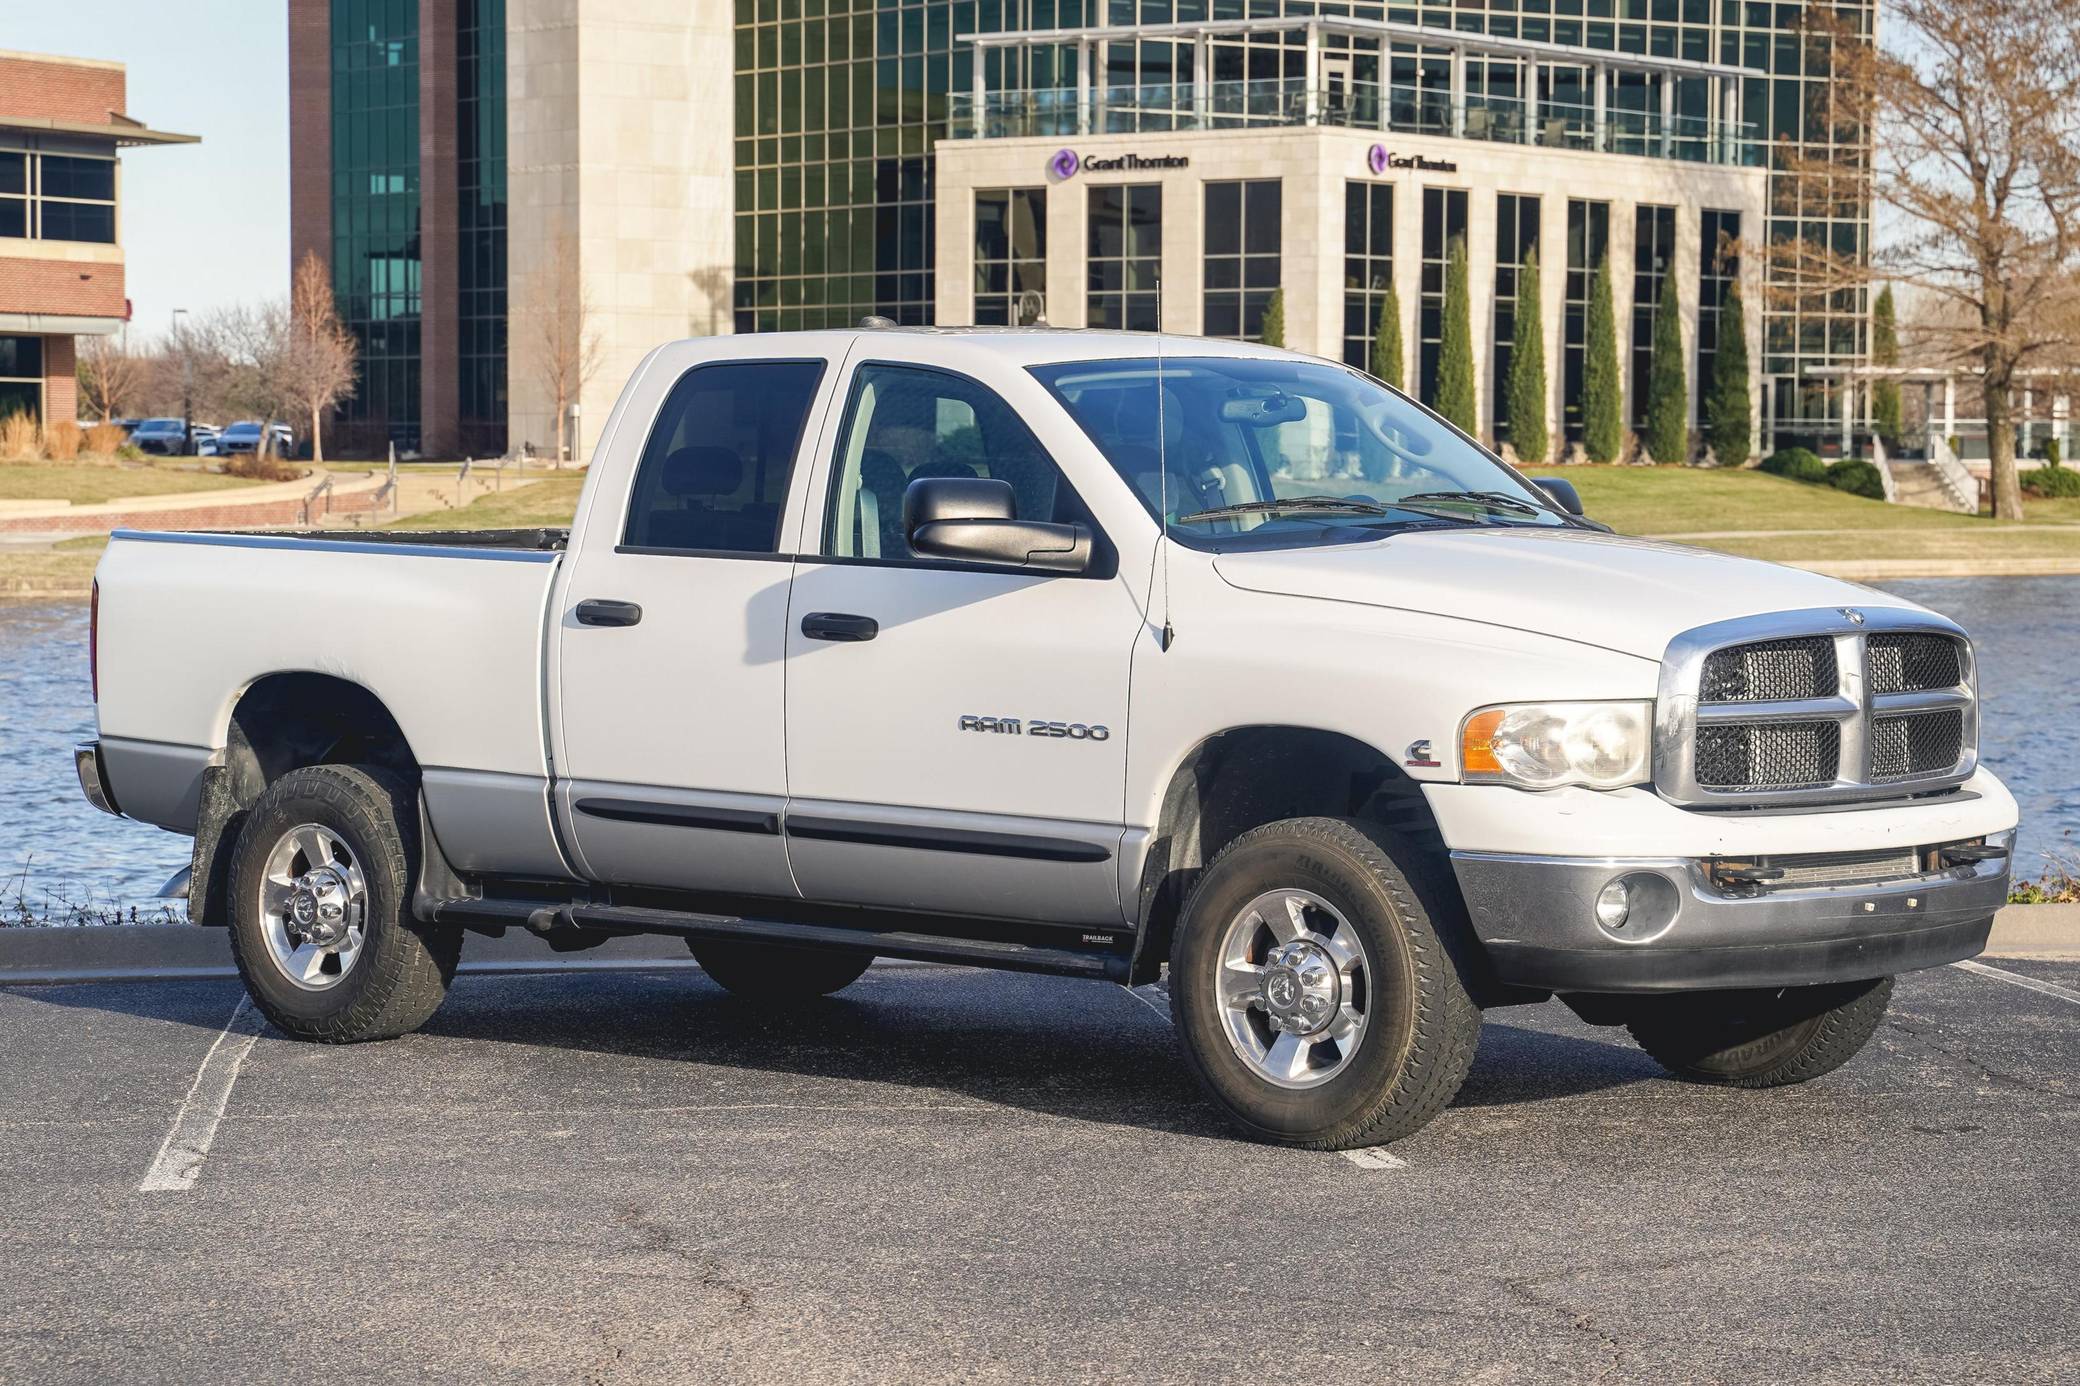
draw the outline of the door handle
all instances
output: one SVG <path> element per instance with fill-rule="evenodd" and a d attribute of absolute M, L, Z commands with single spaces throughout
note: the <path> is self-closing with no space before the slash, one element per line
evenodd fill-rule
<path fill-rule="evenodd" d="M 575 619 L 582 625 L 604 627 L 626 627 L 638 624 L 642 615 L 642 608 L 637 603 L 600 599 L 588 599 L 578 603 L 575 609 Z"/>
<path fill-rule="evenodd" d="M 877 621 L 869 617 L 846 613 L 812 612 L 803 617 L 800 628 L 803 634 L 810 639 L 853 643 L 869 641 L 876 637 L 879 629 Z"/>

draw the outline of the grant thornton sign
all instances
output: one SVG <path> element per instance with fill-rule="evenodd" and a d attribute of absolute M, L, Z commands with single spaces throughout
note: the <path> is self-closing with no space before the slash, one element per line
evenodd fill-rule
<path fill-rule="evenodd" d="M 1094 173 L 1188 168 L 1189 156 L 1176 155 L 1148 156 L 1132 153 L 1102 156 L 1079 156 L 1075 151 L 1065 148 L 1056 152 L 1048 161 L 1047 168 L 1050 175 L 1058 180 L 1066 180 L 1081 171 Z"/>
<path fill-rule="evenodd" d="M 1390 170 L 1403 168 L 1427 171 L 1454 173 L 1459 170 L 1456 162 L 1417 155 L 1394 154 L 1382 145 L 1374 144 L 1367 153 L 1367 166 L 1373 174 L 1378 175 Z"/>

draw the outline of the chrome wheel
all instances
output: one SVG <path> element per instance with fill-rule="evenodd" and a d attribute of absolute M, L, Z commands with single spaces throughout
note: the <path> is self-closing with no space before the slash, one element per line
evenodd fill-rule
<path fill-rule="evenodd" d="M 363 871 L 343 838 L 326 827 L 308 823 L 290 829 L 279 839 L 267 859 L 260 888 L 260 912 L 272 962 L 291 983 L 306 990 L 323 990 L 335 986 L 353 970 L 365 943 L 368 908 L 367 886 Z"/>
<path fill-rule="evenodd" d="M 1263 893 L 1244 906 L 1227 926 L 1220 949 L 1219 995 L 1225 1032 L 1233 1049 L 1258 1076 L 1282 1088 L 1303 1089 L 1320 1085 L 1344 1070 L 1364 1040 L 1370 997 L 1370 960 L 1353 924 L 1319 896 L 1299 889 Z"/>

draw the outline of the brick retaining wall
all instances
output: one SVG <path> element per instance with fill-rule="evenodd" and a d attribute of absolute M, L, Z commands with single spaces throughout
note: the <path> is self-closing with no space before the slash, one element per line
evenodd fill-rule
<path fill-rule="evenodd" d="M 242 504 L 229 499 L 239 492 L 226 491 L 223 504 L 200 506 L 191 505 L 176 509 L 141 501 L 135 508 L 118 512 L 96 506 L 74 517 L 58 512 L 16 518 L 0 512 L 0 532 L 71 534 L 119 529 L 184 529 L 296 527 L 315 523 L 329 516 L 372 513 L 377 507 L 377 491 L 373 488 L 343 493 L 331 491 L 314 503 L 307 517 L 302 495 Z"/>

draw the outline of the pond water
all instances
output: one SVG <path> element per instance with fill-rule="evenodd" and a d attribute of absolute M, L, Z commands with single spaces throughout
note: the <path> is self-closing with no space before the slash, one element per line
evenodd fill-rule
<path fill-rule="evenodd" d="M 10 773 L 9 793 L 0 796 L 0 913 L 70 917 L 76 908 L 97 915 L 153 912 L 157 889 L 188 861 L 187 839 L 96 812 L 81 798 L 71 764 L 70 746 L 95 734 L 87 665 L 88 612 L 82 604 L 0 604 L 0 762 Z M 2080 577 L 1929 579 L 1885 583 L 1883 588 L 1952 617 L 1974 634 L 1980 659 L 1984 760 L 2012 789 L 2024 809 L 2018 874 L 2038 875 L 2044 851 L 2080 847 Z"/>

